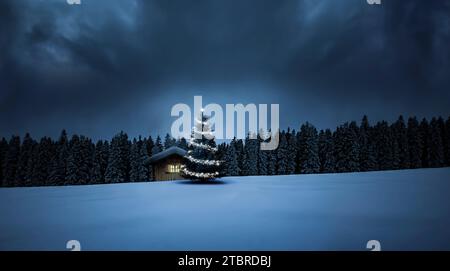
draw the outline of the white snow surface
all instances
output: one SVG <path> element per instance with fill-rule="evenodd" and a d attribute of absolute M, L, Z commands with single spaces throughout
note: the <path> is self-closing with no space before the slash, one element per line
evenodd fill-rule
<path fill-rule="evenodd" d="M 66 250 L 67 240 L 79 240 L 82 250 L 178 250 L 182 251 L 215 250 L 367 250 L 366 245 L 369 240 L 379 240 L 382 250 L 450 250 L 450 168 L 359 173 L 276 176 L 235 177 L 223 178 L 218 184 L 200 185 L 185 181 L 37 188 L 0 188 L 0 250 Z"/>

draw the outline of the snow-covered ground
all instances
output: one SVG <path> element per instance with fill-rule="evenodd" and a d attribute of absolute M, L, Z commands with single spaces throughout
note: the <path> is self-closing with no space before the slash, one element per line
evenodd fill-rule
<path fill-rule="evenodd" d="M 417 250 L 450 250 L 450 168 L 365 173 L 259 177 L 224 178 L 221 183 L 213 185 L 196 185 L 185 181 L 69 187 L 0 189 L 0 250 L 66 250 L 66 241 L 74 239 L 80 241 L 83 250 L 366 250 L 366 242 L 371 239 L 380 240 L 382 250 L 412 249 Z"/>

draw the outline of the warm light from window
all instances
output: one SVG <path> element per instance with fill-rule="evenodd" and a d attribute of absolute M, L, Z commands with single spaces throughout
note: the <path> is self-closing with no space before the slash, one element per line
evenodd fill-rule
<path fill-rule="evenodd" d="M 168 172 L 171 173 L 179 173 L 181 168 L 181 165 L 179 164 L 172 164 L 168 165 Z"/>

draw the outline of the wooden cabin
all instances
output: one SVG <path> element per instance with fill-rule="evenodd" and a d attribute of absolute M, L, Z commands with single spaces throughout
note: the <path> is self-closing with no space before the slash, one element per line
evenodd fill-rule
<path fill-rule="evenodd" d="M 153 180 L 158 181 L 164 181 L 179 180 L 184 179 L 181 174 L 180 170 L 183 163 L 184 156 L 187 154 L 186 150 L 173 146 L 159 153 L 154 155 L 149 159 L 148 163 L 152 166 L 153 172 Z"/>

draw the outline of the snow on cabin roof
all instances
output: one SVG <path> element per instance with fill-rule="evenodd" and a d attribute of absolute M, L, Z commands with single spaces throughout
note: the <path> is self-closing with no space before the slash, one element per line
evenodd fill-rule
<path fill-rule="evenodd" d="M 175 154 L 183 157 L 186 155 L 187 151 L 181 148 L 174 146 L 152 156 L 148 161 L 148 163 L 153 163 L 164 159 L 170 156 Z"/>

